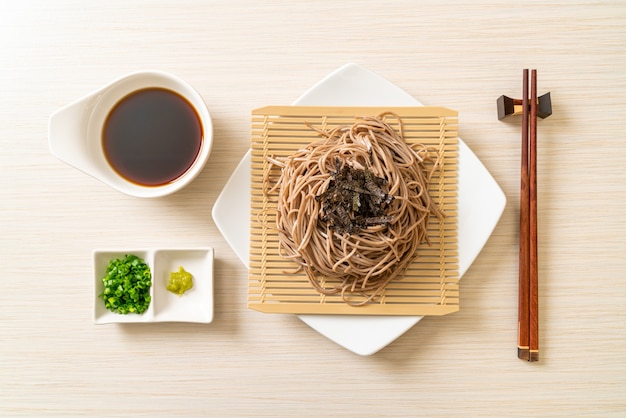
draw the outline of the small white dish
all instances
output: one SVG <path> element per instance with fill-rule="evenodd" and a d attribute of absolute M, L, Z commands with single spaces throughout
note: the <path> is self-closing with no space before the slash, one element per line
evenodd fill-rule
<path fill-rule="evenodd" d="M 183 80 L 169 73 L 157 71 L 141 71 L 126 75 L 56 111 L 50 116 L 48 129 L 49 137 L 49 147 L 52 154 L 60 160 L 86 173 L 119 191 L 135 197 L 158 197 L 168 195 L 181 189 L 191 182 L 202 171 L 209 157 L 213 142 L 213 132 L 212 121 L 206 105 L 201 96 L 195 89 Z M 193 163 L 183 174 L 171 182 L 157 186 L 145 186 L 131 182 L 116 172 L 107 161 L 102 143 L 103 126 L 111 110 L 124 98 L 134 92 L 151 88 L 158 88 L 171 91 L 184 98 L 195 110 L 202 128 L 202 139 L 199 151 Z"/>
<path fill-rule="evenodd" d="M 482 163 L 463 141 L 459 138 L 458 202 L 459 278 L 465 273 L 483 248 L 498 222 L 505 208 L 506 200 L 504 193 Z M 368 70 L 355 64 L 346 64 L 316 84 L 292 104 L 296 105 L 325 106 L 422 106 L 420 102 L 387 80 Z M 318 332 L 334 342 L 359 355 L 371 355 L 388 345 L 423 318 L 417 316 L 298 315 L 300 319 Z M 248 267 L 249 255 L 249 219 L 250 197 L 250 181 L 250 151 L 243 158 L 216 201 L 212 213 L 216 225 L 242 262 Z"/>
<path fill-rule="evenodd" d="M 213 248 L 192 248 L 190 249 L 129 249 L 97 250 L 93 251 L 94 279 L 94 324 L 119 323 L 178 322 L 212 323 L 213 317 Z M 150 290 L 151 302 L 147 310 L 142 314 L 120 314 L 109 311 L 105 306 L 103 300 L 98 297 L 103 291 L 102 279 L 106 274 L 106 270 L 111 260 L 123 257 L 127 254 L 132 254 L 144 260 L 149 267 L 152 275 L 152 285 Z M 166 289 L 171 272 L 177 272 L 180 266 L 193 275 L 193 287 L 180 296 L 172 293 Z"/>

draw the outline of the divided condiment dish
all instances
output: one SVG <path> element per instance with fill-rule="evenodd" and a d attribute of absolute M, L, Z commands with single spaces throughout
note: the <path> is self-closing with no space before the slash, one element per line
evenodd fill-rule
<path fill-rule="evenodd" d="M 93 251 L 94 299 L 94 324 L 115 323 L 176 322 L 212 323 L 213 317 L 213 249 L 208 247 L 199 248 L 161 249 L 144 249 L 140 248 L 118 249 L 102 249 Z M 151 301 L 147 310 L 141 314 L 120 314 L 112 312 L 106 308 L 104 302 L 99 296 L 102 292 L 104 287 L 102 279 L 106 274 L 106 270 L 111 260 L 122 258 L 128 254 L 132 254 L 142 259 L 149 266 L 152 277 L 152 285 L 150 289 Z M 167 286 L 171 272 L 177 272 L 180 266 L 193 275 L 193 287 L 180 296 L 167 290 Z"/>

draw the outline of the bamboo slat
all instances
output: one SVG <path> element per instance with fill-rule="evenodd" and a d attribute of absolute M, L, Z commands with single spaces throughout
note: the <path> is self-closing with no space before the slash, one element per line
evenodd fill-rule
<path fill-rule="evenodd" d="M 445 315 L 459 310 L 457 215 L 457 171 L 458 159 L 457 112 L 441 107 L 351 107 L 270 106 L 253 110 L 251 128 L 251 157 L 250 260 L 248 287 L 248 306 L 252 309 L 268 313 L 375 315 Z M 284 158 L 304 146 L 319 139 L 319 134 L 305 124 L 324 129 L 353 124 L 357 116 L 374 116 L 385 112 L 392 112 L 400 116 L 405 140 L 410 145 L 422 144 L 437 147 L 442 155 L 440 171 L 434 175 L 428 189 L 447 216 L 442 222 L 432 216 L 428 229 L 429 245 L 425 244 L 420 247 L 416 259 L 411 263 L 402 277 L 390 283 L 375 302 L 356 307 L 346 304 L 339 295 L 321 295 L 313 288 L 304 272 L 297 270 L 298 265 L 280 254 L 277 232 L 273 229 L 276 213 L 276 195 L 266 195 L 267 182 L 276 179 L 276 173 L 267 173 L 270 168 L 268 157 Z M 390 124 L 396 129 L 400 128 L 399 124 L 390 119 Z"/>

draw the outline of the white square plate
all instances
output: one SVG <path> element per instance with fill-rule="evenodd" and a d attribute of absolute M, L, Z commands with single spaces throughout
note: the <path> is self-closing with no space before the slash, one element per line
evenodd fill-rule
<path fill-rule="evenodd" d="M 478 255 L 492 233 L 505 208 L 506 199 L 502 190 L 481 162 L 463 141 L 459 138 L 458 202 L 459 277 L 464 274 Z M 295 101 L 292 105 L 327 106 L 422 106 L 420 102 L 385 79 L 366 69 L 355 64 L 346 64 L 320 81 Z M 371 355 L 388 345 L 417 323 L 423 317 L 409 316 L 360 316 L 338 315 L 299 315 L 300 319 L 321 334 L 347 349 L 359 355 Z M 229 244 L 244 264 L 248 267 L 249 253 L 250 169 L 250 151 L 243 158 L 216 201 L 212 213 L 215 223 Z"/>
<path fill-rule="evenodd" d="M 186 322 L 209 323 L 213 321 L 213 250 L 209 248 L 192 248 L 190 249 L 137 249 L 95 250 L 93 255 L 94 265 L 94 320 L 95 324 L 142 322 Z M 123 257 L 127 254 L 132 254 L 142 259 L 149 266 L 152 276 L 152 285 L 150 290 L 151 302 L 147 310 L 142 314 L 117 314 L 106 309 L 103 300 L 97 296 L 103 292 L 102 278 L 106 275 L 107 266 L 111 260 Z M 180 265 L 192 275 L 193 287 L 180 296 L 174 294 L 168 291 L 166 287 L 169 281 L 170 273 L 178 271 Z"/>

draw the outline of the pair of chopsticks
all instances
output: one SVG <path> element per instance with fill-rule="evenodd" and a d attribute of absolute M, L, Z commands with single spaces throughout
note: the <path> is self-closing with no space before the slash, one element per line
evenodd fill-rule
<path fill-rule="evenodd" d="M 539 360 L 538 321 L 538 276 L 537 241 L 537 117 L 544 119 L 552 114 L 551 97 L 549 92 L 537 97 L 537 70 L 532 70 L 529 85 L 529 69 L 523 69 L 523 96 L 521 100 L 502 95 L 497 100 L 498 119 L 502 120 L 511 115 L 522 115 L 521 183 L 520 196 L 520 226 L 519 283 L 518 332 L 518 358 L 533 362 Z"/>
<path fill-rule="evenodd" d="M 529 69 L 523 69 L 522 126 L 520 212 L 519 292 L 518 311 L 518 358 L 531 362 L 539 360 L 538 317 L 538 271 L 537 248 L 537 169 L 536 165 L 537 139 L 537 71 L 533 69 L 531 73 L 529 98 Z"/>

